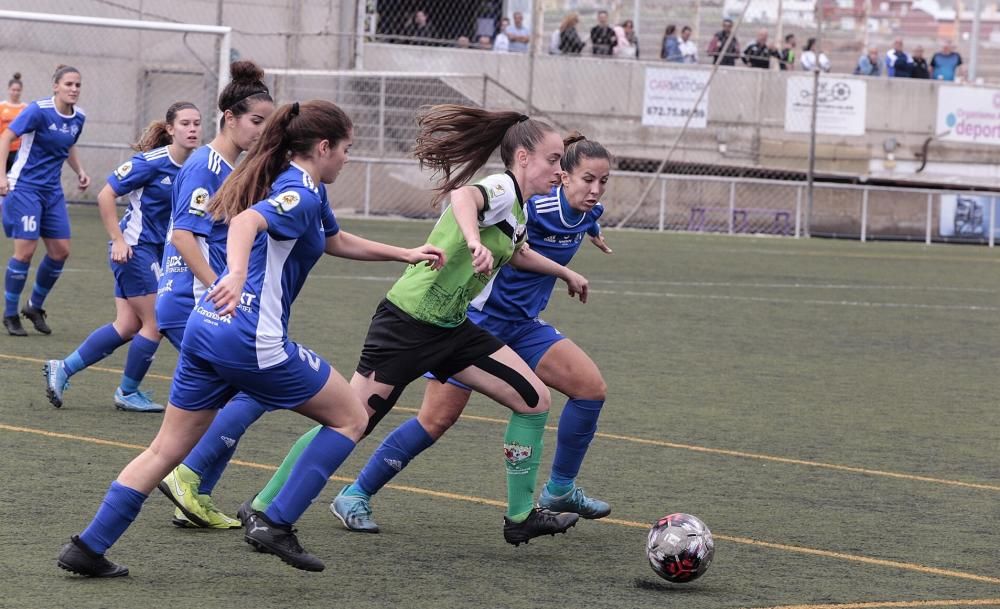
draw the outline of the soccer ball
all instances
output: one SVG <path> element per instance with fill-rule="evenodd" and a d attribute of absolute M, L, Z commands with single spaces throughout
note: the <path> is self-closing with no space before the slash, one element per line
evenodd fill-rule
<path fill-rule="evenodd" d="M 714 555 L 714 541 L 711 533 L 705 524 L 698 518 L 689 514 L 675 513 L 663 517 L 652 526 L 649 532 L 646 549 L 647 556 L 652 569 L 661 577 L 673 583 L 681 583 L 693 581 L 705 573 L 709 567 Z"/>

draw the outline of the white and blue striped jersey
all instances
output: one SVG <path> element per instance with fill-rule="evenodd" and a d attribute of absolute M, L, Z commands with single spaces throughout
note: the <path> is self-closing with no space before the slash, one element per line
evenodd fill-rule
<path fill-rule="evenodd" d="M 310 270 L 324 252 L 326 239 L 339 231 L 323 189 L 316 186 L 309 174 L 293 163 L 275 181 L 267 198 L 251 207 L 267 220 L 267 229 L 256 236 L 250 255 L 246 282 L 235 315 L 220 316 L 214 310 L 214 305 L 203 298 L 194 309 L 184 332 L 183 349 L 215 363 L 232 367 L 265 369 L 280 365 L 295 354 L 295 345 L 288 340 L 287 329 L 291 306 L 301 289 Z"/>
<path fill-rule="evenodd" d="M 561 186 L 553 188 L 549 194 L 532 197 L 526 205 L 528 242 L 531 249 L 564 266 L 568 264 L 578 250 L 585 234 L 596 236 L 600 234 L 600 226 L 598 221 L 604 210 L 603 205 L 599 202 L 589 211 L 582 213 L 571 208 L 566 199 Z M 556 281 L 555 277 L 517 269 L 510 265 L 505 265 L 491 279 L 485 288 L 470 304 L 469 311 L 479 311 L 492 317 L 507 320 L 524 320 L 537 318 L 547 305 Z"/>
<path fill-rule="evenodd" d="M 191 271 L 177 249 L 170 242 L 172 231 L 176 229 L 187 230 L 194 234 L 203 255 L 217 275 L 225 268 L 225 245 L 228 229 L 226 223 L 216 222 L 207 213 L 209 199 L 221 186 L 233 169 L 223 156 L 207 144 L 192 153 L 178 172 L 174 181 L 172 195 L 172 211 L 163 254 L 162 275 L 159 282 L 156 307 L 157 323 L 160 328 L 173 328 L 184 327 L 195 304 L 209 287 L 199 281 Z"/>
<path fill-rule="evenodd" d="M 22 140 L 14 164 L 7 176 L 10 189 L 21 188 L 46 190 L 60 188 L 61 166 L 68 156 L 70 149 L 79 139 L 85 120 L 85 113 L 76 105 L 71 115 L 60 114 L 55 107 L 54 97 L 31 102 L 15 119 L 8 128 Z"/>
<path fill-rule="evenodd" d="M 117 168 L 106 181 L 118 197 L 128 195 L 129 206 L 119 224 L 126 243 L 132 247 L 140 243 L 160 245 L 164 243 L 171 216 L 173 184 L 181 167 L 169 156 L 169 149 L 165 146 L 137 154 Z"/>

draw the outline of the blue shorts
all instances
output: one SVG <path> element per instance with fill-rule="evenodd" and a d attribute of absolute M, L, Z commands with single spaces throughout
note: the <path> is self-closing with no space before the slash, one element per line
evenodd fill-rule
<path fill-rule="evenodd" d="M 553 344 L 565 338 L 559 331 L 539 318 L 527 320 L 512 321 L 500 319 L 476 312 L 470 311 L 468 316 L 470 320 L 478 326 L 488 331 L 499 339 L 512 349 L 534 370 L 544 355 Z M 453 379 L 448 379 L 448 383 L 468 389 L 465 385 Z M 425 378 L 436 378 L 429 374 L 425 374 Z"/>
<path fill-rule="evenodd" d="M 40 238 L 69 239 L 71 235 L 70 222 L 65 198 L 61 189 L 42 191 L 37 191 L 24 188 L 12 190 L 2 201 L 2 221 L 5 234 L 8 238 L 28 240 L 36 240 Z"/>
<path fill-rule="evenodd" d="M 163 245 L 146 243 L 132 246 L 133 255 L 123 265 L 110 260 L 110 243 L 109 247 L 109 266 L 114 275 L 115 283 L 115 298 L 128 298 L 149 295 L 157 293 L 160 270 L 160 263 L 163 252 Z"/>
<path fill-rule="evenodd" d="M 186 410 L 218 409 L 222 407 L 239 392 L 243 392 L 269 410 L 296 408 L 317 394 L 327 382 L 332 371 L 329 364 L 313 352 L 296 345 L 299 357 L 291 356 L 282 364 L 263 370 L 254 367 L 236 368 L 222 365 L 211 362 L 187 350 L 182 349 L 174 375 L 169 398 L 170 404 Z"/>
<path fill-rule="evenodd" d="M 181 353 L 183 336 L 185 328 L 184 326 L 179 326 L 181 327 L 160 328 L 160 332 L 174 347 L 180 354 Z"/>

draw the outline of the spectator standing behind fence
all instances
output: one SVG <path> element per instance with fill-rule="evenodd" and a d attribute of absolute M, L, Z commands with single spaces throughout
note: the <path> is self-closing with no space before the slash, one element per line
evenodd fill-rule
<path fill-rule="evenodd" d="M 508 26 L 506 32 L 509 42 L 509 52 L 528 52 L 529 48 L 531 33 L 529 29 L 523 25 L 523 15 L 520 11 L 513 14 L 513 24 Z"/>
<path fill-rule="evenodd" d="M 932 77 L 937 80 L 954 81 L 959 74 L 962 63 L 961 55 L 955 51 L 951 40 L 946 40 L 942 46 L 942 50 L 934 54 L 931 60 L 930 64 L 932 71 Z"/>
<path fill-rule="evenodd" d="M 579 15 L 575 12 L 570 12 L 564 18 L 558 31 L 558 43 L 556 49 L 559 54 L 579 55 L 586 44 L 580 38 L 575 27 L 579 24 Z"/>
<path fill-rule="evenodd" d="M 859 75 L 877 77 L 881 76 L 881 69 L 877 47 L 870 47 L 865 55 L 860 57 L 854 71 L 854 75 Z"/>
<path fill-rule="evenodd" d="M 887 69 L 887 73 L 889 77 L 911 77 L 914 65 L 912 59 L 903 49 L 903 42 L 902 38 L 896 38 L 893 43 L 893 48 L 887 52 L 885 60 Z"/>
<path fill-rule="evenodd" d="M 492 42 L 489 36 L 484 35 L 479 36 L 477 41 L 476 48 L 480 50 L 492 50 Z"/>
<path fill-rule="evenodd" d="M 613 50 L 614 55 L 621 58 L 626 58 L 639 59 L 639 43 L 634 30 L 634 23 L 630 20 L 625 20 L 621 26 L 614 27 L 617 43 Z"/>
<path fill-rule="evenodd" d="M 681 40 L 676 34 L 676 25 L 670 23 L 666 28 L 661 46 L 661 58 L 669 62 L 682 62 L 682 56 L 680 48 Z"/>
<path fill-rule="evenodd" d="M 698 53 L 696 43 L 691 39 L 692 29 L 688 26 L 684 26 L 681 31 L 681 37 L 679 46 L 681 55 L 681 62 L 684 63 L 694 64 L 698 63 Z"/>
<path fill-rule="evenodd" d="M 771 57 L 778 57 L 778 52 L 773 47 L 768 45 L 768 32 L 765 28 L 758 31 L 756 40 L 745 49 L 742 59 L 745 64 L 754 68 L 768 69 L 770 66 L 770 61 Z"/>
<path fill-rule="evenodd" d="M 924 51 L 923 47 L 918 45 L 915 49 L 912 57 L 913 63 L 913 68 L 911 72 L 911 78 L 920 79 L 928 79 L 931 77 L 930 68 L 926 59 L 924 56 Z"/>
<path fill-rule="evenodd" d="M 733 23 L 731 19 L 724 19 L 722 23 L 722 29 L 714 35 L 709 44 L 708 49 L 708 53 L 713 59 L 713 63 L 726 66 L 734 66 L 737 59 L 740 55 L 738 38 L 732 33 Z M 729 43 L 724 50 L 723 48 L 729 38 Z"/>
<path fill-rule="evenodd" d="M 818 70 L 822 72 L 829 72 L 831 68 L 831 64 L 826 54 L 822 52 L 816 38 L 809 38 L 801 56 L 801 66 L 804 71 L 811 71 Z"/>
<path fill-rule="evenodd" d="M 8 83 L 8 98 L 4 102 L 0 102 L 0 133 L 2 133 L 13 121 L 22 110 L 28 105 L 20 100 L 23 89 L 23 85 L 20 73 L 15 73 Z M 15 138 L 10 145 L 6 163 L 5 173 L 9 173 L 16 159 L 17 153 L 20 147 L 20 138 Z"/>
<path fill-rule="evenodd" d="M 425 11 L 419 9 L 415 11 L 412 19 L 404 29 L 403 34 L 408 38 L 404 41 L 408 44 L 428 46 L 435 44 L 432 39 L 436 38 L 436 30 L 430 22 Z"/>
<path fill-rule="evenodd" d="M 510 40 L 507 31 L 510 25 L 510 20 L 505 17 L 501 18 L 499 27 L 493 42 L 493 50 L 499 52 L 510 52 Z"/>
<path fill-rule="evenodd" d="M 590 39 L 592 47 L 592 53 L 595 55 L 612 55 L 618 42 L 614 29 L 608 23 L 608 12 L 602 10 L 597 13 L 598 24 L 591 29 L 590 34 Z"/>
<path fill-rule="evenodd" d="M 785 36 L 783 48 L 779 55 L 780 64 L 779 65 L 781 70 L 793 70 L 796 64 L 797 54 L 796 50 L 797 42 L 795 35 L 790 33 Z"/>
<path fill-rule="evenodd" d="M 462 36 L 457 37 L 455 44 L 456 48 L 463 49 L 467 49 L 471 48 L 471 42 L 468 36 Z"/>

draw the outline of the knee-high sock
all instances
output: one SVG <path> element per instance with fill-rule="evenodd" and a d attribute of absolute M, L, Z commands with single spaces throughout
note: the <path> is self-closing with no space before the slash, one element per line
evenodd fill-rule
<path fill-rule="evenodd" d="M 152 363 L 160 342 L 151 340 L 137 333 L 133 338 L 128 350 L 123 374 L 120 385 L 123 394 L 131 394 L 136 392 Z"/>
<path fill-rule="evenodd" d="M 108 324 L 93 331 L 76 350 L 63 361 L 64 371 L 70 376 L 96 363 L 109 355 L 127 341 L 121 337 L 112 324 Z"/>
<path fill-rule="evenodd" d="M 352 486 L 352 490 L 359 490 L 370 497 L 383 487 L 414 458 L 433 444 L 434 440 L 422 426 L 416 418 L 411 418 L 390 433 L 371 456 Z"/>
<path fill-rule="evenodd" d="M 18 305 L 20 297 L 25 285 L 30 264 L 30 262 L 23 262 L 12 257 L 9 259 L 5 275 L 5 305 L 4 316 L 14 316 L 18 314 Z"/>
<path fill-rule="evenodd" d="M 571 490 L 597 428 L 598 421 L 604 400 L 593 400 L 571 399 L 565 405 L 558 423 L 557 443 L 548 485 L 550 493 L 561 495 Z"/>
<path fill-rule="evenodd" d="M 526 414 L 512 413 L 504 438 L 504 453 L 508 486 L 508 501 L 507 518 L 516 521 L 523 521 L 533 507 L 535 485 L 543 447 L 543 434 L 548 415 L 548 411 L 537 414 Z"/>
<path fill-rule="evenodd" d="M 29 305 L 38 308 L 42 307 L 46 297 L 62 273 L 65 264 L 65 260 L 55 260 L 46 255 L 38 267 L 35 278 L 35 282 L 33 290 L 29 300 Z"/>
<path fill-rule="evenodd" d="M 147 497 L 138 491 L 114 481 L 107 492 L 93 520 L 79 536 L 81 541 L 94 552 L 103 555 L 120 537 L 135 519 Z"/>
<path fill-rule="evenodd" d="M 304 451 L 292 470 L 287 481 L 264 514 L 271 522 L 281 525 L 290 525 L 295 523 L 322 490 L 329 478 L 349 455 L 355 446 L 355 442 L 331 428 L 322 427 Z"/>
<path fill-rule="evenodd" d="M 242 393 L 237 395 L 220 410 L 206 432 L 182 463 L 200 477 L 199 494 L 210 494 L 235 451 L 237 444 L 249 426 L 267 410 L 256 401 Z"/>
<path fill-rule="evenodd" d="M 295 464 L 305 449 L 313 440 L 322 428 L 322 426 L 316 426 L 298 438 L 275 473 L 264 488 L 257 494 L 252 503 L 252 508 L 257 511 L 264 511 L 269 507 L 284 485 Z"/>

